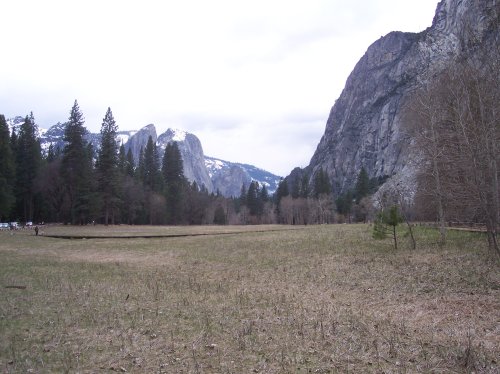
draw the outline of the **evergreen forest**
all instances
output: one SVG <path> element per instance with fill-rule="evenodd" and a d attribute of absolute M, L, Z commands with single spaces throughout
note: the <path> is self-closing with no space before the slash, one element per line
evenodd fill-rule
<path fill-rule="evenodd" d="M 242 185 L 240 196 L 228 198 L 217 192 L 209 192 L 205 186 L 187 180 L 184 175 L 182 157 L 176 142 L 169 143 L 162 155 L 150 136 L 137 161 L 117 139 L 118 125 L 115 121 L 112 111 L 108 108 L 102 121 L 100 146 L 96 150 L 86 139 L 87 131 L 83 114 L 75 100 L 64 128 L 64 146 L 58 147 L 52 144 L 45 152 L 40 146 L 39 131 L 33 112 L 27 115 L 17 131 L 9 129 L 5 115 L 0 116 L 0 221 L 38 224 L 51 222 L 76 225 L 99 224 L 195 225 L 206 224 L 308 224 L 342 222 L 351 219 L 352 207 L 375 190 L 378 184 L 369 178 L 364 168 L 359 177 L 359 186 L 335 201 L 327 173 L 321 169 L 313 176 L 311 188 L 308 176 L 304 177 L 300 185 L 291 186 L 290 180 L 282 179 L 276 194 L 270 195 L 266 186 L 254 180 L 248 186 Z M 359 221 L 366 221 L 368 215 L 358 216 L 354 218 Z"/>

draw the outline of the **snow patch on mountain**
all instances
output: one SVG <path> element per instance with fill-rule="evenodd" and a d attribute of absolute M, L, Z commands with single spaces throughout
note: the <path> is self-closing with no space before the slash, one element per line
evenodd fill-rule
<path fill-rule="evenodd" d="M 235 163 L 211 157 L 205 156 L 205 164 L 216 189 L 222 187 L 217 185 L 217 181 L 224 180 L 224 184 L 226 184 L 229 175 L 234 174 L 236 169 L 240 169 L 241 171 L 246 177 L 241 179 L 239 182 L 244 183 L 247 188 L 251 181 L 257 181 L 261 186 L 265 186 L 269 194 L 272 194 L 276 191 L 281 179 L 280 177 L 260 168 L 251 165 L 239 163 Z M 224 194 L 228 196 L 236 196 L 235 193 L 241 191 L 241 184 L 237 186 L 232 186 L 232 188 L 227 190 Z"/>
<path fill-rule="evenodd" d="M 205 157 L 205 164 L 209 173 L 210 178 L 213 178 L 213 176 L 227 165 L 227 162 L 217 159 L 209 157 Z"/>
<path fill-rule="evenodd" d="M 117 140 L 119 146 L 124 145 L 127 143 L 131 136 L 132 136 L 138 131 L 118 131 L 116 136 L 116 140 Z"/>
<path fill-rule="evenodd" d="M 185 141 L 187 134 L 187 132 L 183 130 L 177 129 L 171 129 L 173 133 L 172 140 L 172 141 L 181 142 Z"/>

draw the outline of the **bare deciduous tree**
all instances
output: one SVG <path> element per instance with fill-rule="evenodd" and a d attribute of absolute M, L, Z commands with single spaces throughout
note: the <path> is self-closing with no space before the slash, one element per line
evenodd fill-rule
<path fill-rule="evenodd" d="M 462 187 L 458 190 L 465 202 L 474 202 L 479 217 L 486 224 L 489 246 L 493 250 L 500 256 L 497 235 L 499 220 L 499 192 L 498 179 L 500 160 L 500 151 L 499 147 L 500 139 L 500 72 L 491 65 L 477 67 L 471 61 L 448 72 L 450 77 L 449 94 L 451 118 L 450 124 L 451 130 L 456 134 L 457 145 L 449 147 L 450 156 L 457 161 L 457 168 L 459 172 L 456 176 Z"/>
<path fill-rule="evenodd" d="M 500 135 L 500 72 L 498 60 L 499 54 L 492 54 L 496 56 L 480 63 L 470 60 L 451 65 L 438 77 L 414 94 L 407 111 L 406 121 L 414 137 L 414 144 L 417 156 L 421 158 L 419 181 L 419 193 L 431 196 L 439 217 L 441 240 L 444 241 L 446 216 L 451 219 L 480 221 L 486 225 L 489 247 L 500 257 L 497 233 L 499 222 L 500 199 L 499 195 Z"/>
<path fill-rule="evenodd" d="M 437 218 L 440 232 L 440 243 L 444 244 L 446 240 L 446 223 L 445 208 L 448 195 L 444 183 L 444 169 L 449 169 L 449 160 L 443 150 L 450 141 L 448 134 L 445 130 L 446 123 L 443 99 L 446 95 L 442 81 L 438 80 L 427 84 L 414 93 L 404 115 L 406 126 L 413 140 L 414 157 L 420 161 L 420 166 L 418 172 L 418 191 L 429 203 L 436 207 Z"/>

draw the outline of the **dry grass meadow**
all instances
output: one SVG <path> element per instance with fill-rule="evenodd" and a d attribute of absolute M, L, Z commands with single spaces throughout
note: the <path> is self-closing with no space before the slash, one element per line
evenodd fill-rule
<path fill-rule="evenodd" d="M 399 251 L 392 250 L 390 239 L 378 242 L 371 238 L 372 228 L 367 225 L 325 225 L 301 227 L 273 226 L 233 227 L 49 227 L 43 229 L 45 235 L 58 234 L 101 238 L 73 240 L 34 236 L 32 231 L 0 232 L 0 373 L 96 372 L 165 373 L 463 373 L 499 373 L 500 363 L 500 266 L 492 260 L 480 233 L 452 232 L 445 248 L 438 247 L 436 231 L 423 228 L 417 230 L 418 250 L 410 250 L 403 236 Z M 122 238 L 128 236 L 186 235 L 191 233 L 199 236 L 147 238 Z"/>

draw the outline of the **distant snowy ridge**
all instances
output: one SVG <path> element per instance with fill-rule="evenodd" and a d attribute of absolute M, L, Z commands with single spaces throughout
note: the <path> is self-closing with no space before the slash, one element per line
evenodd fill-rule
<path fill-rule="evenodd" d="M 237 196 L 241 193 L 241 188 L 243 184 L 248 188 L 249 184 L 253 181 L 257 181 L 261 186 L 265 186 L 269 194 L 273 194 L 277 190 L 281 177 L 278 176 L 265 170 L 252 165 L 227 161 L 212 157 L 205 156 L 205 164 L 216 189 L 220 189 L 219 182 L 223 180 L 222 184 L 227 185 L 227 180 L 231 179 L 236 183 L 229 189 L 232 191 L 222 191 L 220 192 L 227 196 Z M 235 178 L 235 175 L 239 175 L 239 178 Z"/>

